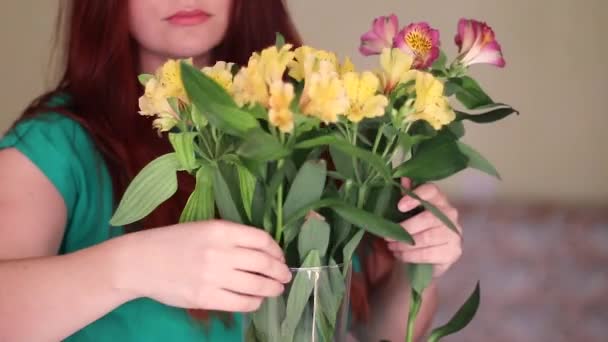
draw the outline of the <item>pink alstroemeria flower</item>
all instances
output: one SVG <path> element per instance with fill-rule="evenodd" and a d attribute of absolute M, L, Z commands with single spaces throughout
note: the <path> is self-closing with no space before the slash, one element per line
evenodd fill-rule
<path fill-rule="evenodd" d="M 413 68 L 421 70 L 430 67 L 435 60 L 439 57 L 440 51 L 439 47 L 440 43 L 440 35 L 438 30 L 431 28 L 429 24 L 425 22 L 421 22 L 419 23 L 412 23 L 399 32 L 395 38 L 394 45 L 398 48 L 412 56 L 414 59 Z"/>
<path fill-rule="evenodd" d="M 455 42 L 459 48 L 459 54 L 458 59 L 463 65 L 468 67 L 473 64 L 491 64 L 500 67 L 504 67 L 506 63 L 503 57 L 500 44 L 496 41 L 494 31 L 486 23 L 474 20 L 460 19 L 458 26 L 458 33 L 455 38 Z"/>
<path fill-rule="evenodd" d="M 382 16 L 374 19 L 372 29 L 361 36 L 361 43 L 359 51 L 366 56 L 380 54 L 383 48 L 391 48 L 393 45 L 393 41 L 399 27 L 397 15 L 392 14 L 389 16 Z"/>

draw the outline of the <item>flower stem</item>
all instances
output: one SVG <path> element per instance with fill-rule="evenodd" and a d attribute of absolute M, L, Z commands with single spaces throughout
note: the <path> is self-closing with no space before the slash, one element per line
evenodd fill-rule
<path fill-rule="evenodd" d="M 361 209 L 363 207 L 367 191 L 367 187 L 364 185 L 360 187 L 359 186 L 358 193 L 357 204 L 357 208 Z"/>
<path fill-rule="evenodd" d="M 275 235 L 275 240 L 279 245 L 281 240 L 283 231 L 283 186 L 282 181 L 278 188 L 276 200 L 277 204 L 277 219 Z M 280 159 L 278 163 L 277 170 L 281 169 L 284 163 L 284 159 Z"/>
<path fill-rule="evenodd" d="M 353 156 L 352 159 L 353 166 L 356 179 L 358 184 L 361 184 L 361 177 L 359 171 L 358 163 L 357 158 Z M 358 125 L 359 124 L 355 123 L 353 129 L 354 127 L 354 130 L 352 138 L 352 145 L 356 147 L 357 146 L 358 130 Z"/>
<path fill-rule="evenodd" d="M 386 158 L 387 155 L 390 151 L 395 141 L 396 136 L 393 136 L 386 146 L 385 150 L 382 155 L 383 158 Z"/>
<path fill-rule="evenodd" d="M 387 124 L 383 124 L 378 131 L 376 136 L 375 139 L 372 152 L 375 154 L 379 146 L 380 141 L 383 134 L 384 129 L 386 125 Z"/>
<path fill-rule="evenodd" d="M 414 330 L 416 318 L 419 312 L 421 304 L 421 295 L 417 293 L 415 289 L 411 289 L 410 307 L 407 326 L 406 337 L 405 342 L 413 342 L 414 334 Z"/>

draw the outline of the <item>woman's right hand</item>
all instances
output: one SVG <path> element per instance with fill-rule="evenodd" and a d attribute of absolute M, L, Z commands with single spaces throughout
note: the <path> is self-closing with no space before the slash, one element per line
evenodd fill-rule
<path fill-rule="evenodd" d="M 291 280 L 291 273 L 286 265 L 282 250 L 269 234 L 259 229 L 219 220 L 189 223 L 143 231 L 126 235 L 122 238 L 121 246 L 122 262 L 120 280 L 120 287 L 136 297 L 148 297 L 168 305 L 185 308 L 240 312 L 254 311 L 260 306 L 263 298 L 279 296 L 284 290 L 284 284 Z"/>

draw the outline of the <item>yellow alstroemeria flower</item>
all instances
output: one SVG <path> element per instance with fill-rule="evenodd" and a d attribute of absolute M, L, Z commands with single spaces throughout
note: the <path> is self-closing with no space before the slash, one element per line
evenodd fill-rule
<path fill-rule="evenodd" d="M 334 70 L 338 70 L 338 64 L 336 55 L 334 53 L 323 50 L 318 50 L 308 46 L 303 46 L 295 49 L 295 59 L 289 63 L 289 76 L 300 82 L 309 75 L 319 70 L 321 61 L 327 62 L 332 66 Z"/>
<path fill-rule="evenodd" d="M 344 61 L 340 66 L 339 68 L 339 72 L 340 76 L 342 76 L 350 72 L 355 72 L 355 65 L 354 65 L 349 57 L 346 57 Z"/>
<path fill-rule="evenodd" d="M 286 44 L 280 50 L 273 46 L 263 50 L 260 54 L 254 53 L 250 58 L 247 67 L 241 69 L 234 78 L 233 87 L 233 93 L 235 100 L 239 106 L 260 104 L 268 109 L 269 91 L 268 87 L 275 82 L 282 80 L 287 66 L 294 59 L 294 53 L 291 49 L 292 45 Z"/>
<path fill-rule="evenodd" d="M 165 93 L 165 89 L 161 85 L 156 78 L 152 78 L 146 83 L 144 95 L 139 98 L 139 102 L 140 114 L 146 116 L 157 116 L 153 123 L 154 127 L 159 129 L 159 132 L 168 131 L 176 125 L 178 121 L 178 116 L 171 107 L 168 102 L 168 98 Z"/>
<path fill-rule="evenodd" d="M 294 47 L 290 44 L 286 44 L 282 46 L 280 50 L 275 46 L 264 49 L 258 57 L 260 62 L 262 72 L 265 80 L 270 87 L 275 81 L 282 80 L 288 64 L 293 61 L 295 55 L 294 51 L 290 50 Z"/>
<path fill-rule="evenodd" d="M 233 67 L 234 63 L 227 63 L 223 61 L 219 61 L 212 67 L 205 67 L 201 70 L 204 73 L 225 89 L 228 93 L 232 93 L 233 83 L 233 76 L 231 71 Z"/>
<path fill-rule="evenodd" d="M 377 95 L 380 82 L 376 75 L 370 72 L 365 72 L 361 74 L 350 72 L 343 76 L 344 84 L 350 105 L 345 114 L 350 121 L 357 123 L 364 118 L 369 118 L 378 117 L 384 115 L 386 106 L 388 105 L 388 99 L 383 95 Z"/>
<path fill-rule="evenodd" d="M 186 92 L 184 88 L 181 76 L 181 72 L 180 61 L 171 59 L 161 66 L 156 73 L 156 77 L 161 86 L 164 90 L 165 94 L 167 98 L 174 97 L 186 102 L 187 98 Z M 188 62 L 192 63 L 190 59 Z"/>
<path fill-rule="evenodd" d="M 293 132 L 294 124 L 293 114 L 290 109 L 290 105 L 294 98 L 294 89 L 292 84 L 277 80 L 270 86 L 269 113 L 269 122 L 273 125 L 279 128 L 280 131 L 286 133 Z"/>
<path fill-rule="evenodd" d="M 444 95 L 444 84 L 431 74 L 426 72 L 417 72 L 415 88 L 417 97 L 414 103 L 414 112 L 408 115 L 406 120 L 411 122 L 419 120 L 425 120 L 436 130 L 440 129 L 451 122 L 457 117 L 451 108 L 447 99 Z"/>
<path fill-rule="evenodd" d="M 234 78 L 233 85 L 233 93 L 235 101 L 240 107 L 247 105 L 253 106 L 258 103 L 267 108 L 269 96 L 268 87 L 265 81 L 263 73 L 260 64 L 259 56 L 252 56 L 249 61 L 248 66 L 241 69 Z"/>
<path fill-rule="evenodd" d="M 394 49 L 386 48 L 381 51 L 380 62 L 382 69 L 380 76 L 381 78 L 381 84 L 385 94 L 389 94 L 399 83 L 406 83 L 411 80 L 414 80 L 416 75 L 416 70 L 412 70 L 413 58 L 399 49 L 393 48 Z"/>
<path fill-rule="evenodd" d="M 321 61 L 319 70 L 306 77 L 305 85 L 300 103 L 300 107 L 303 113 L 307 115 L 317 117 L 325 123 L 333 123 L 338 121 L 338 115 L 342 114 L 347 110 L 349 103 L 343 83 L 331 63 L 327 61 Z"/>

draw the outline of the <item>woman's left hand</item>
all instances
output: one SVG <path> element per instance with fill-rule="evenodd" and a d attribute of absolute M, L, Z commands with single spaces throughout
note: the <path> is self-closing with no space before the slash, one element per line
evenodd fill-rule
<path fill-rule="evenodd" d="M 425 263 L 434 265 L 434 276 L 438 277 L 444 274 L 462 255 L 462 229 L 458 221 L 458 211 L 448 201 L 445 195 L 435 184 L 429 183 L 421 185 L 413 192 L 424 200 L 430 202 L 445 214 L 456 226 L 461 234 L 458 234 L 452 230 L 430 212 L 425 211 L 401 223 L 404 229 L 408 231 L 415 241 L 415 246 L 392 240 L 388 240 L 388 248 L 398 260 L 408 263 Z M 420 205 L 419 201 L 405 195 L 398 203 L 398 209 L 403 212 L 409 211 Z M 411 186 L 410 180 L 403 178 L 402 183 L 406 188 Z"/>

